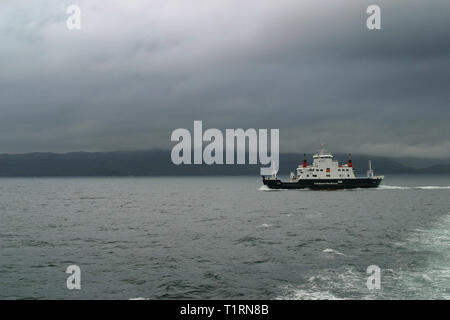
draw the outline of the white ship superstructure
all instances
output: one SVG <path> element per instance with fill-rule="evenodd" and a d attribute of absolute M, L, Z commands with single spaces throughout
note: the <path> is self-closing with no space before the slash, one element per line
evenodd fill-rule
<path fill-rule="evenodd" d="M 356 177 L 353 168 L 351 155 L 347 163 L 343 163 L 333 160 L 333 155 L 325 150 L 325 145 L 322 145 L 320 151 L 313 155 L 313 164 L 307 165 L 306 154 L 302 164 L 296 169 L 296 173 L 291 172 L 290 181 L 284 182 L 279 179 L 275 171 L 271 177 L 263 177 L 263 184 L 272 189 L 301 189 L 305 188 L 316 189 L 343 189 L 366 188 L 374 188 L 378 187 L 385 176 L 375 176 L 372 167 L 370 159 L 366 177 Z"/>
<path fill-rule="evenodd" d="M 298 165 L 296 176 L 291 172 L 291 182 L 299 181 L 297 180 L 301 179 L 352 179 L 356 178 L 354 173 L 351 159 L 345 164 L 339 164 L 339 162 L 333 159 L 333 155 L 325 150 L 325 145 L 322 145 L 320 151 L 316 154 L 313 155 L 313 163 L 307 166 L 306 155 L 302 165 Z"/>

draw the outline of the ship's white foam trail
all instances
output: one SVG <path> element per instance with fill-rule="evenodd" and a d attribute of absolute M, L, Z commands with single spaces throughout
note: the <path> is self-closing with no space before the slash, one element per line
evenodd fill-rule
<path fill-rule="evenodd" d="M 396 186 L 386 185 L 382 185 L 377 188 L 371 189 L 374 190 L 450 190 L 450 186 Z M 257 190 L 260 191 L 277 191 L 288 190 L 292 191 L 292 189 L 271 189 L 265 185 L 263 185 Z M 311 190 L 306 188 L 304 189 L 294 189 L 297 191 L 307 191 Z M 345 190 L 368 190 L 366 189 L 342 189 Z"/>
<path fill-rule="evenodd" d="M 385 190 L 449 190 L 450 188 L 450 186 L 397 186 L 383 185 L 378 188 L 378 189 Z"/>
<path fill-rule="evenodd" d="M 422 187 L 417 187 L 424 190 L 435 190 L 446 189 L 450 189 L 450 186 L 426 186 Z"/>

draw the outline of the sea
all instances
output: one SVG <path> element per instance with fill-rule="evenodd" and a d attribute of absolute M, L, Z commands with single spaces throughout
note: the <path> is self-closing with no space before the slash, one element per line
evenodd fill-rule
<path fill-rule="evenodd" d="M 430 175 L 387 175 L 380 188 L 330 191 L 290 190 L 269 190 L 263 187 L 260 177 L 113 177 L 91 178 L 0 178 L 0 299 L 309 299 L 450 299 L 450 176 Z M 66 268 L 73 265 L 80 267 L 80 289 L 68 289 Z M 378 268 L 378 286 L 368 285 L 374 275 L 370 266 Z"/>

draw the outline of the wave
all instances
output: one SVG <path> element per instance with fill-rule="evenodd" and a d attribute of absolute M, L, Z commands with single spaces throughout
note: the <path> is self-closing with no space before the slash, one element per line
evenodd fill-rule
<path fill-rule="evenodd" d="M 264 228 L 268 228 L 273 226 L 273 224 L 267 224 L 265 223 L 261 225 L 258 227 Z"/>
<path fill-rule="evenodd" d="M 328 253 L 332 253 L 338 255 L 346 256 L 346 255 L 340 252 L 330 248 L 327 248 L 325 249 L 321 252 Z"/>
<path fill-rule="evenodd" d="M 286 293 L 275 298 L 277 300 L 343 300 L 340 298 L 338 298 L 328 291 L 312 291 L 304 289 L 291 289 L 290 291 Z"/>

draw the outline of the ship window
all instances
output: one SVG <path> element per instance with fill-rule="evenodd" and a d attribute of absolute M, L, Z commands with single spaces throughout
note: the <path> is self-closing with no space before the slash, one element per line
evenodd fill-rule
<path fill-rule="evenodd" d="M 338 171 L 341 171 L 341 169 L 338 169 Z"/>
<path fill-rule="evenodd" d="M 323 171 L 323 169 L 320 169 L 320 171 Z"/>
<path fill-rule="evenodd" d="M 330 177 L 330 175 L 328 174 L 325 176 Z"/>
<path fill-rule="evenodd" d="M 348 177 L 350 177 L 349 173 L 347 176 Z"/>
<path fill-rule="evenodd" d="M 317 177 L 318 176 L 314 174 L 313 177 Z"/>
<path fill-rule="evenodd" d="M 309 177 L 309 175 L 306 176 Z"/>

